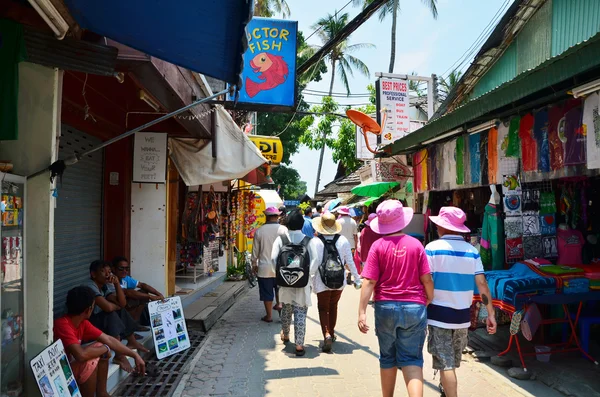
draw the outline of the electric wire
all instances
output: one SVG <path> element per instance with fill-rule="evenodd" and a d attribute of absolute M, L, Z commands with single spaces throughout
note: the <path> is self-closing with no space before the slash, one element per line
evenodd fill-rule
<path fill-rule="evenodd" d="M 330 21 L 334 18 L 343 10 L 355 0 L 353 0 L 348 1 L 341 9 L 337 10 L 336 11 L 334 14 L 328 21 Z M 318 32 L 325 26 L 323 25 L 321 25 L 306 38 L 305 41 L 308 42 L 308 40 Z"/>

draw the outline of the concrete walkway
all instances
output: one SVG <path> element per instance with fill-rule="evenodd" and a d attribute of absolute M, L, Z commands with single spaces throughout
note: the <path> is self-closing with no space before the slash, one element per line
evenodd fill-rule
<path fill-rule="evenodd" d="M 333 354 L 325 354 L 320 351 L 321 336 L 315 295 L 308 316 L 306 343 L 307 354 L 301 358 L 294 357 L 294 344 L 285 347 L 279 338 L 280 324 L 276 314 L 274 323 L 268 324 L 260 321 L 264 309 L 258 299 L 258 292 L 255 287 L 239 300 L 211 330 L 203 347 L 193 362 L 189 373 L 185 375 L 175 395 L 185 397 L 212 396 L 327 396 L 357 396 L 368 397 L 381 395 L 379 382 L 378 345 L 374 332 L 372 307 L 368 312 L 368 321 L 372 326 L 369 334 L 362 335 L 356 325 L 359 291 L 349 288 L 345 290 L 340 303 L 340 311 L 336 333 L 338 337 Z M 535 396 L 552 397 L 561 396 L 557 392 L 535 381 L 524 382 L 520 385 L 507 380 L 485 365 L 472 361 L 464 361 L 458 371 L 460 397 L 506 397 Z M 438 388 L 439 378 L 434 379 L 430 356 L 425 353 L 425 396 L 439 396 Z M 399 373 L 396 396 L 406 396 L 405 386 Z"/>

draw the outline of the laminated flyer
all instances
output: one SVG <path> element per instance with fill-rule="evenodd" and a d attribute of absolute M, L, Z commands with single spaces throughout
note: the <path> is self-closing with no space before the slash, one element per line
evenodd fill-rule
<path fill-rule="evenodd" d="M 148 306 L 151 322 L 152 331 L 157 358 L 162 359 L 187 349 L 191 346 L 183 313 L 183 310 L 180 297 L 176 296 L 177 297 L 167 298 L 163 301 L 156 301 L 148 303 Z"/>
<path fill-rule="evenodd" d="M 58 340 L 44 350 L 30 361 L 30 365 L 40 391 L 42 397 L 81 397 L 81 395 L 68 359 L 61 340 Z"/>

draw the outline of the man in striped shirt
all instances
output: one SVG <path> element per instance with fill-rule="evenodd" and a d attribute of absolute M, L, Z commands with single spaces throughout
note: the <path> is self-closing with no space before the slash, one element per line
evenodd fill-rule
<path fill-rule="evenodd" d="M 480 256 L 476 248 L 466 242 L 461 234 L 471 232 L 464 224 L 467 216 L 461 209 L 454 207 L 442 207 L 438 216 L 431 216 L 430 219 L 437 227 L 439 239 L 426 245 L 426 253 L 432 273 L 434 284 L 434 297 L 428 308 L 428 351 L 433 357 L 433 369 L 441 371 L 441 380 L 444 394 L 448 397 L 457 397 L 457 381 L 455 369 L 459 367 L 463 351 L 468 341 L 468 328 L 470 324 L 470 311 L 475 283 L 478 288 L 482 298 L 488 309 L 487 330 L 491 335 L 496 332 L 495 313 Z"/>

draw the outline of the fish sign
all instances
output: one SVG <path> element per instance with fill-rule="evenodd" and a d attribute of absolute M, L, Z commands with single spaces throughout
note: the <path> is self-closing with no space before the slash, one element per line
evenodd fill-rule
<path fill-rule="evenodd" d="M 290 108 L 295 106 L 296 100 L 296 62 L 297 40 L 297 21 L 290 21 L 255 17 L 248 24 L 246 28 L 248 46 L 244 56 L 244 66 L 242 74 L 242 86 L 239 92 L 238 104 L 245 109 L 254 110 L 272 109 L 279 107 Z"/>
<path fill-rule="evenodd" d="M 268 136 L 253 135 L 249 135 L 250 140 L 254 143 L 261 152 L 264 157 L 271 162 L 270 165 L 278 165 L 283 159 L 283 147 L 280 138 L 276 137 Z"/>

